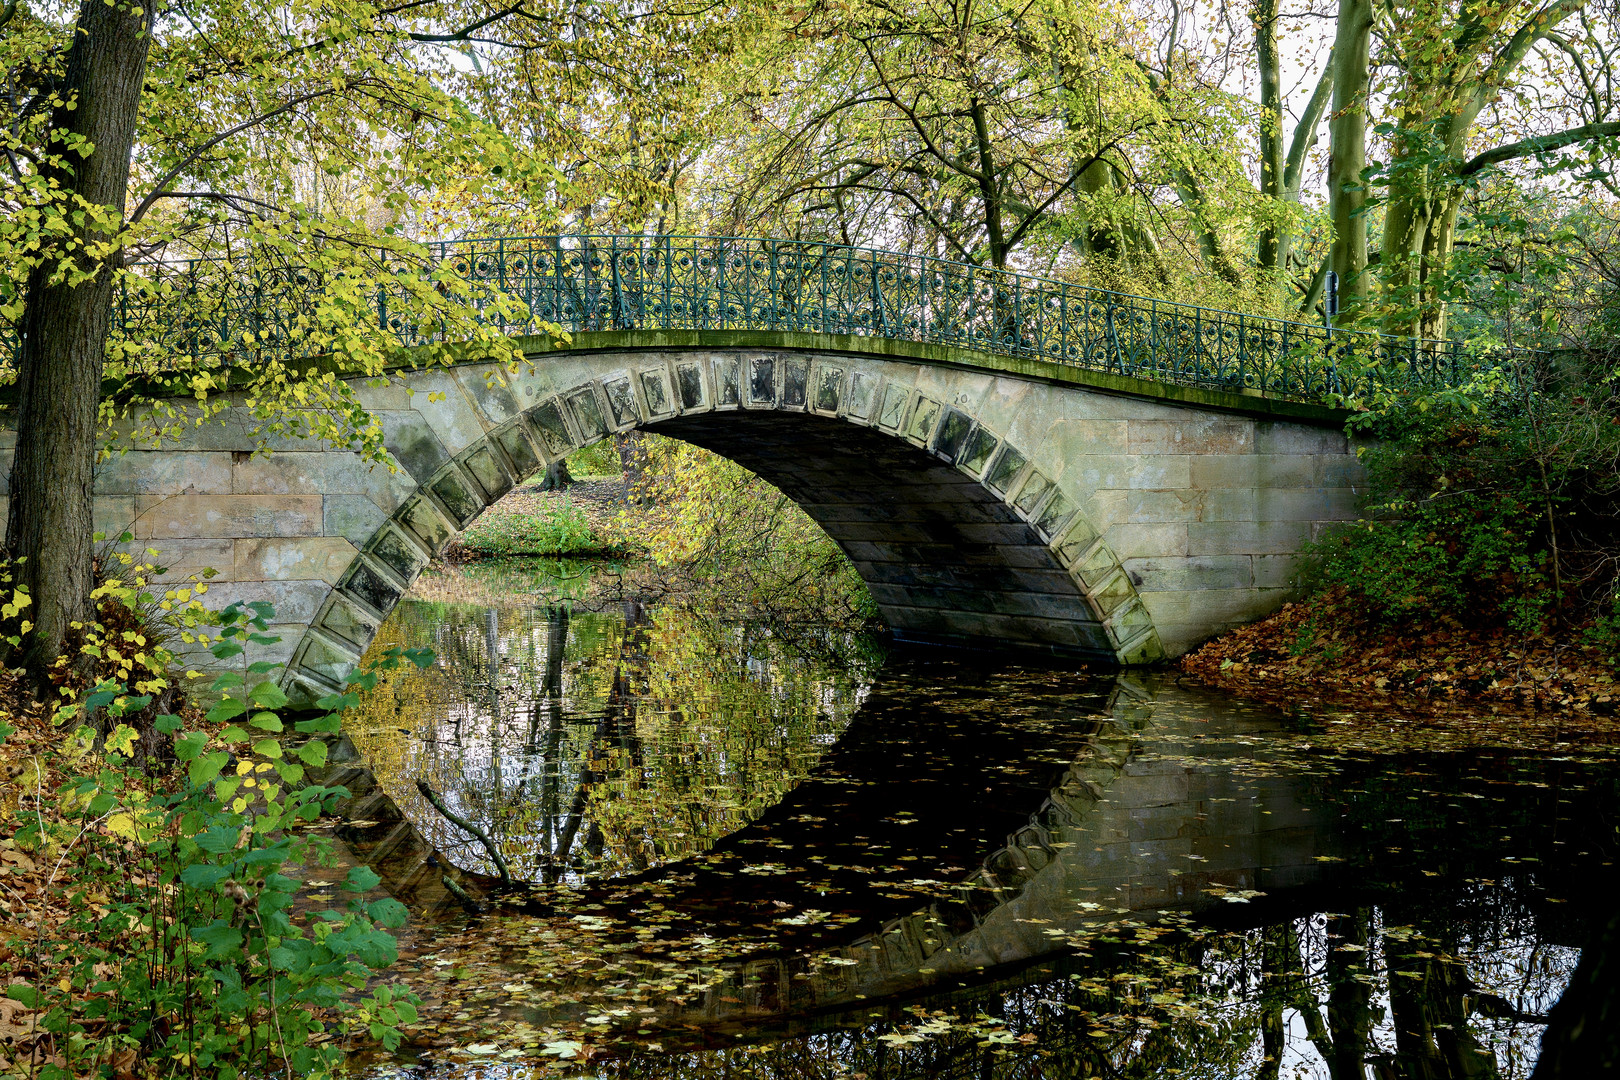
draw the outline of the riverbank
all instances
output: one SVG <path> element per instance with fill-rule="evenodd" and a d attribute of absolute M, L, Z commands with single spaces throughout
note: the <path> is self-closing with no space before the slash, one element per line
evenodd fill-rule
<path fill-rule="evenodd" d="M 1383 626 L 1359 617 L 1341 594 L 1329 592 L 1286 605 L 1270 618 L 1230 631 L 1180 659 L 1179 669 L 1208 687 L 1288 707 L 1316 704 L 1405 711 L 1452 711 L 1462 707 L 1493 712 L 1554 713 L 1573 719 L 1615 717 L 1620 707 L 1614 664 L 1600 648 L 1582 642 L 1581 629 L 1571 629 L 1558 638 L 1517 634 L 1498 627 L 1474 627 L 1452 618 L 1439 619 L 1423 629 Z"/>
<path fill-rule="evenodd" d="M 449 563 L 459 563 L 482 558 L 520 556 L 609 557 L 627 555 L 631 549 L 612 524 L 626 502 L 626 485 L 623 476 L 599 476 L 577 479 L 561 490 L 545 490 L 537 483 L 519 487 L 493 505 L 449 546 L 442 558 Z"/>
<path fill-rule="evenodd" d="M 734 615 L 758 615 L 853 628 L 875 628 L 877 611 L 859 577 L 840 549 L 786 497 L 753 478 L 763 494 L 748 483 L 709 485 L 707 495 L 684 507 L 692 492 L 668 479 L 676 471 L 667 469 L 664 489 L 632 505 L 625 475 L 588 475 L 573 480 L 562 490 L 542 490 L 538 483 L 519 488 L 486 510 L 412 586 L 412 599 L 463 604 L 527 594 L 540 603 L 564 601 L 598 610 L 621 602 L 671 602 Z"/>
<path fill-rule="evenodd" d="M 363 865 L 332 881 L 331 841 L 313 823 L 340 793 L 305 779 L 328 760 L 326 735 L 339 730 L 339 713 L 277 715 L 289 702 L 272 680 L 248 684 L 231 672 L 208 682 L 209 711 L 177 689 L 190 683 L 161 644 L 122 663 L 117 649 L 87 642 L 82 652 L 100 659 L 90 671 L 72 667 L 61 695 L 38 700 L 24 671 L 0 668 L 0 899 L 0 1077 L 133 1079 L 180 1073 L 332 1075 L 357 1039 L 398 1045 L 399 1025 L 416 1021 L 415 999 L 375 976 L 393 963 L 404 906 L 373 891 L 380 879 Z M 91 632 L 96 642 L 150 644 L 171 629 L 109 598 Z M 269 624 L 228 608 L 211 629 L 217 660 L 238 654 L 236 639 L 261 636 Z"/>

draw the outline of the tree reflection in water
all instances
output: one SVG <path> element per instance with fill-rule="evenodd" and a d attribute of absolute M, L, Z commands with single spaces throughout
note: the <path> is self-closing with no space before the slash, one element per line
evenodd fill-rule
<path fill-rule="evenodd" d="M 860 638 L 811 630 L 798 640 L 761 626 L 633 605 L 610 613 L 414 604 L 403 607 L 379 642 L 433 646 L 440 663 L 367 698 L 357 736 L 389 791 L 459 864 L 481 870 L 480 855 L 414 799 L 418 775 L 494 834 L 520 876 L 571 885 L 600 934 L 571 929 L 569 909 L 434 930 L 437 965 L 485 955 L 496 970 L 478 996 L 490 1019 L 468 1014 L 436 1030 L 439 1057 L 473 1044 L 537 1058 L 548 1040 L 596 1052 L 571 1071 L 594 1077 L 799 1079 L 1178 1077 L 1347 1080 L 1524 1080 L 1532 1072 L 1548 1015 L 1577 967 L 1602 968 L 1577 949 L 1612 908 L 1620 769 L 1604 755 L 1352 750 L 1273 715 L 1166 683 L 1130 683 L 980 663 L 888 663 Z M 719 939 L 678 994 L 629 978 L 646 947 L 677 951 L 700 924 Z M 410 1073 L 462 1079 L 542 1075 L 529 1066 L 464 1060 Z M 877 947 L 920 926 L 948 938 L 935 954 Z M 1612 995 L 1595 976 L 1580 1015 L 1612 1030 Z M 601 970 L 576 961 L 599 952 L 617 958 Z M 804 922 L 811 905 L 837 918 Z M 654 907 L 664 922 L 637 924 Z"/>
<path fill-rule="evenodd" d="M 839 630 L 806 628 L 791 636 L 774 627 L 628 603 L 614 613 L 572 612 L 564 605 L 500 608 L 407 601 L 386 624 L 375 647 L 428 645 L 437 653 L 434 667 L 395 678 L 390 692 L 368 696 L 349 729 L 384 787 L 440 848 L 466 870 L 493 872 L 481 848 L 438 819 L 413 787 L 419 777 L 441 792 L 453 810 L 491 832 L 516 877 L 547 882 L 640 871 L 702 851 L 780 800 L 838 737 L 861 701 L 868 672 L 882 660 L 872 641 Z"/>

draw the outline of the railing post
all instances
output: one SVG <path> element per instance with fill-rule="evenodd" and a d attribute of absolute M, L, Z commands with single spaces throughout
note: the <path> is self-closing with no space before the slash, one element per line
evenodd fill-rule
<path fill-rule="evenodd" d="M 612 317 L 614 329 L 626 329 L 625 322 L 626 308 L 618 258 L 618 236 L 613 236 L 609 250 L 610 266 L 610 285 L 612 292 Z"/>
<path fill-rule="evenodd" d="M 1246 384 L 1247 337 L 1246 330 L 1246 319 L 1242 313 L 1238 313 L 1238 386 L 1242 389 Z"/>
<path fill-rule="evenodd" d="M 1198 373 L 1202 373 L 1204 368 L 1202 328 L 1202 306 L 1194 307 L 1194 321 L 1193 362 Z"/>
<path fill-rule="evenodd" d="M 769 279 L 769 309 L 768 328 L 773 331 L 778 329 L 779 322 L 778 318 L 779 302 L 777 264 L 777 241 L 773 238 L 766 241 Z"/>
<path fill-rule="evenodd" d="M 552 281 L 552 291 L 553 295 L 552 310 L 559 326 L 564 326 L 565 322 L 563 314 L 562 299 L 563 294 L 561 280 L 563 270 L 562 255 L 562 235 L 553 238 Z M 579 328 L 571 325 L 566 325 L 567 329 L 574 330 Z"/>
<path fill-rule="evenodd" d="M 534 246 L 532 240 L 525 240 L 523 299 L 526 314 L 525 329 L 526 333 L 534 333 L 536 321 L 533 302 L 534 284 Z"/>
<path fill-rule="evenodd" d="M 1150 298 L 1149 357 L 1150 364 L 1156 373 L 1163 370 L 1157 354 L 1157 349 L 1159 336 L 1156 298 Z"/>
<path fill-rule="evenodd" d="M 661 241 L 663 248 L 663 259 L 662 307 L 664 328 L 672 328 L 673 318 L 672 296 L 673 284 L 673 246 L 670 237 L 664 236 Z"/>
<path fill-rule="evenodd" d="M 1059 358 L 1061 362 L 1068 363 L 1070 356 L 1068 348 L 1069 318 L 1069 287 L 1066 282 L 1061 285 L 1059 316 L 1060 320 L 1059 333 Z"/>
<path fill-rule="evenodd" d="M 978 265 L 970 261 L 967 265 L 967 301 L 966 308 L 962 309 L 962 339 L 970 345 L 974 342 L 974 317 L 978 312 Z"/>

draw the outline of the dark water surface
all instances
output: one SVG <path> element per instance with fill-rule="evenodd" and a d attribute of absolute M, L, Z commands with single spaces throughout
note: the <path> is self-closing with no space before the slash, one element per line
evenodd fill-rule
<path fill-rule="evenodd" d="M 416 914 L 402 938 L 405 973 L 427 1002 L 415 1044 L 400 1061 L 362 1066 L 367 1076 L 525 1077 L 560 1068 L 599 1077 L 1326 1077 L 1527 1077 L 1550 1010 L 1569 981 L 1590 927 L 1614 908 L 1620 766 L 1606 751 L 1504 745 L 1498 737 L 1423 739 L 1424 731 L 1343 717 L 1294 718 L 1152 677 L 1093 675 L 969 653 L 885 653 L 879 642 L 836 630 L 777 627 L 628 603 L 597 611 L 536 603 L 516 587 L 509 603 L 402 603 L 378 642 L 434 648 L 434 668 L 395 676 L 366 699 L 353 735 L 378 788 L 336 832 Z M 534 884 L 494 905 L 493 861 L 416 792 L 419 778 L 496 839 L 515 876 Z M 467 914 L 441 886 L 448 874 L 489 908 Z"/>

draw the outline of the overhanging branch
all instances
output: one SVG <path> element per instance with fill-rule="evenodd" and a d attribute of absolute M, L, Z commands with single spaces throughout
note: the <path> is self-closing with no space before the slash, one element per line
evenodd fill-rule
<path fill-rule="evenodd" d="M 1574 144 L 1606 138 L 1620 137 L 1620 121 L 1585 125 L 1560 132 L 1529 138 L 1487 150 L 1465 163 L 1459 171 L 1459 177 L 1467 177 L 1492 165 L 1510 160 L 1551 152 Z"/>

